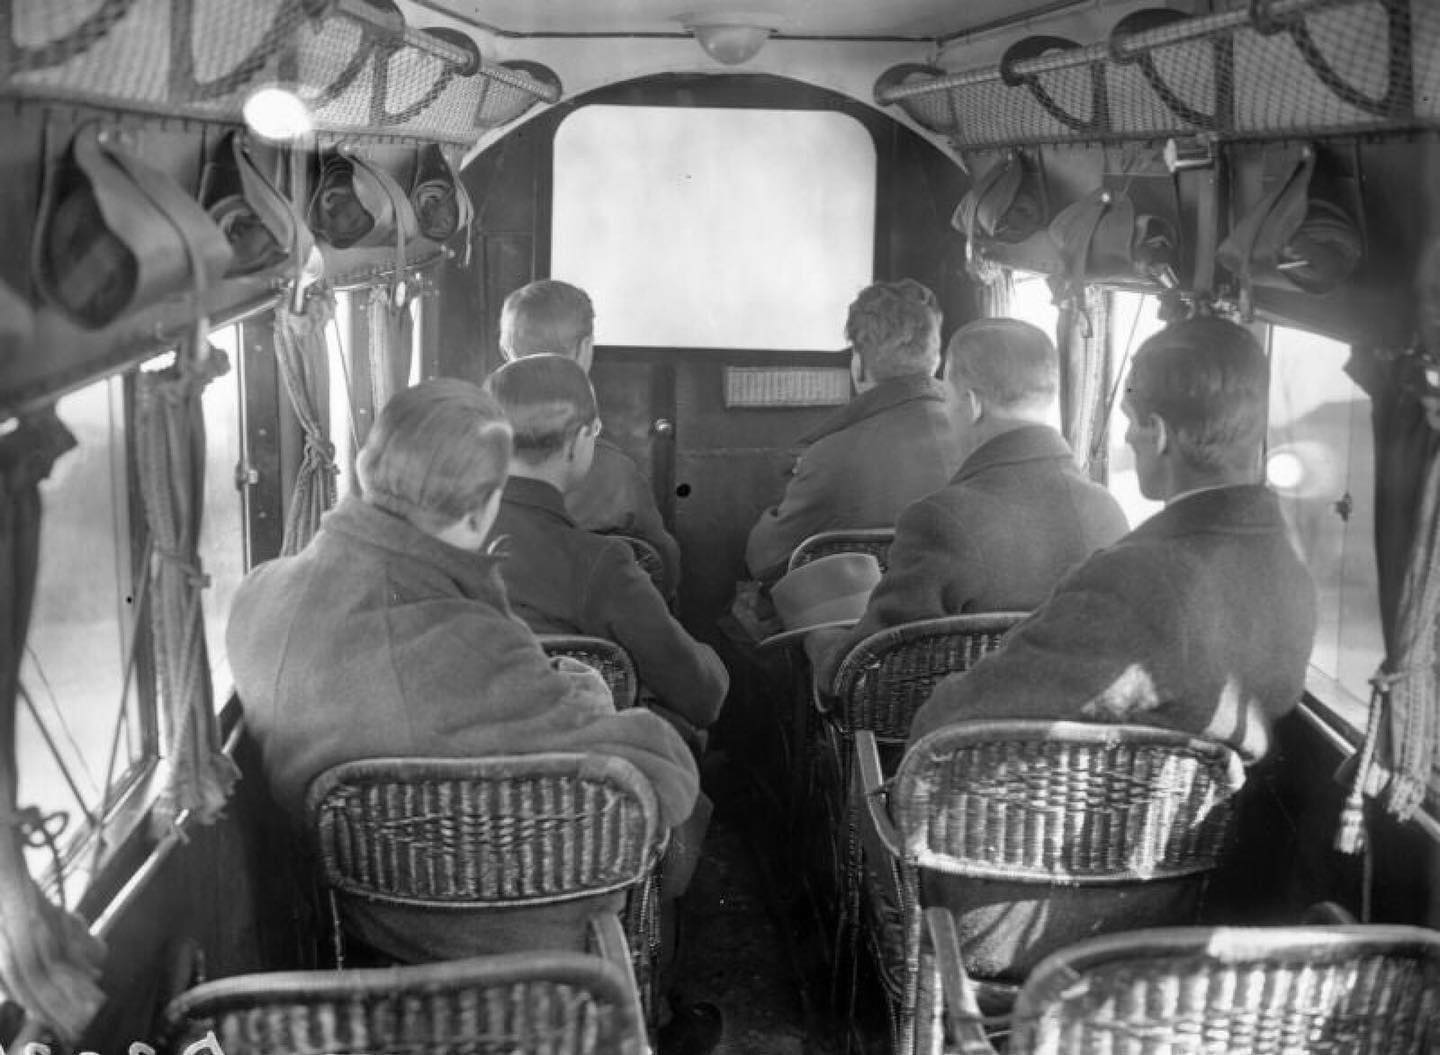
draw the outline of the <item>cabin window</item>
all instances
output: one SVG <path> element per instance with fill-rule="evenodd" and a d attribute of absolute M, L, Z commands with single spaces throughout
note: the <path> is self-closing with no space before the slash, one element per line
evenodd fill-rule
<path fill-rule="evenodd" d="M 245 510 L 236 477 L 246 463 L 241 412 L 241 373 L 240 325 L 234 324 L 210 333 L 210 343 L 227 354 L 231 368 L 223 375 L 211 381 L 202 392 L 202 405 L 206 431 L 206 470 L 201 531 L 197 546 L 202 567 L 209 578 L 209 587 L 202 592 L 206 639 L 216 708 L 222 708 L 234 689 L 225 646 L 225 626 L 233 597 L 245 573 Z"/>
<path fill-rule="evenodd" d="M 1269 330 L 1272 368 L 1267 477 L 1281 499 L 1294 543 L 1317 583 L 1319 617 L 1311 665 L 1348 692 L 1325 695 L 1324 702 L 1356 729 L 1365 729 L 1368 680 L 1385 654 L 1378 605 L 1378 579 L 1374 548 L 1374 453 L 1368 397 L 1342 370 L 1351 352 L 1344 343 L 1277 325 Z"/>
<path fill-rule="evenodd" d="M 596 342 L 603 345 L 774 350 L 836 350 L 844 347 L 843 324 L 850 301 L 873 278 L 877 158 L 871 134 L 853 117 L 834 111 L 598 106 L 581 107 L 558 127 L 554 142 L 551 275 L 586 288 L 596 304 Z"/>
<path fill-rule="evenodd" d="M 48 479 L 41 484 L 44 515 L 33 613 L 20 673 L 22 691 L 17 716 L 20 803 L 69 814 L 69 833 L 103 808 L 106 788 L 124 784 L 153 750 L 153 732 L 141 714 L 136 676 L 125 678 L 135 626 L 123 380 L 117 377 L 90 385 L 60 399 L 56 412 L 78 441 L 76 447 L 58 459 Z M 53 862 L 45 849 L 27 849 L 28 862 L 34 875 L 49 874 Z"/>
<path fill-rule="evenodd" d="M 1008 316 L 1033 324 L 1044 331 L 1052 340 L 1058 343 L 1059 309 L 1054 302 L 1054 296 L 1046 276 L 1032 272 L 1014 271 L 1012 275 L 1012 295 Z"/>
<path fill-rule="evenodd" d="M 1163 503 L 1145 498 L 1140 491 L 1133 452 L 1125 440 L 1127 421 L 1121 406 L 1124 385 L 1131 358 L 1145 340 L 1164 327 L 1158 316 L 1159 301 L 1154 295 L 1117 291 L 1109 294 L 1108 339 L 1111 361 L 1111 385 L 1107 395 L 1107 486 L 1121 506 L 1131 526 L 1136 526 L 1164 507 Z"/>

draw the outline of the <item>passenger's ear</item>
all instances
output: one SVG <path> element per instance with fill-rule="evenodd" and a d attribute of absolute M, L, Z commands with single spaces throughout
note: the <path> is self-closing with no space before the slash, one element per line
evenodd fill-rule
<path fill-rule="evenodd" d="M 577 346 L 576 359 L 577 363 L 588 375 L 593 364 L 594 344 L 593 333 L 581 338 Z"/>
<path fill-rule="evenodd" d="M 1155 448 L 1157 454 L 1164 454 L 1169 444 L 1169 430 L 1164 420 L 1156 414 L 1150 414 L 1150 425 L 1155 433 Z"/>
<path fill-rule="evenodd" d="M 966 389 L 966 399 L 970 412 L 970 419 L 972 423 L 978 422 L 982 417 L 984 413 L 984 405 L 981 399 L 973 389 Z"/>

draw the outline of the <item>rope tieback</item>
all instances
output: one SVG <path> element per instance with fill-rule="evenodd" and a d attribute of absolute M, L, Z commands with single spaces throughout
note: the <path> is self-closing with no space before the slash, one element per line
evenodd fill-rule
<path fill-rule="evenodd" d="M 0 825 L 15 829 L 19 832 L 23 845 L 32 848 L 46 848 L 51 856 L 57 877 L 61 873 L 62 859 L 59 842 L 69 824 L 70 817 L 68 811 L 60 810 L 45 812 L 37 806 L 26 806 L 0 814 Z M 66 908 L 63 883 L 57 887 L 60 908 Z"/>
<path fill-rule="evenodd" d="M 186 583 L 198 590 L 208 588 L 211 584 L 211 577 L 195 563 L 187 559 L 185 555 L 178 551 L 157 546 L 154 551 L 154 558 L 157 564 L 165 564 L 182 573 Z"/>

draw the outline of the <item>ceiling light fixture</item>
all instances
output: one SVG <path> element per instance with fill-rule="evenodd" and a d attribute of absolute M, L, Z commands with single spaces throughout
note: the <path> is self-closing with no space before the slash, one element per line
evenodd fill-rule
<path fill-rule="evenodd" d="M 743 14 L 706 13 L 681 17 L 681 21 L 708 55 L 724 65 L 738 65 L 747 62 L 757 54 L 775 30 L 773 25 L 755 20 L 756 16 Z"/>
<path fill-rule="evenodd" d="M 270 141 L 286 141 L 301 138 L 313 131 L 314 125 L 310 108 L 293 90 L 277 86 L 268 86 L 256 90 L 247 97 L 242 107 L 245 123 L 259 136 Z"/>

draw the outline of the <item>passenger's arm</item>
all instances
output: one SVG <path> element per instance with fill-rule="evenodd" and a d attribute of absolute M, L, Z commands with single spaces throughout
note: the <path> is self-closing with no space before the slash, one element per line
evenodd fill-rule
<path fill-rule="evenodd" d="M 861 620 L 822 655 L 817 671 L 817 683 L 829 690 L 844 656 L 863 639 L 883 629 L 913 621 L 960 613 L 971 599 L 981 591 L 989 574 L 975 548 L 973 533 L 966 530 L 964 524 L 926 498 L 910 505 L 900 516 L 890 550 L 886 572 L 872 594 Z"/>
<path fill-rule="evenodd" d="M 764 511 L 748 536 L 746 551 L 747 567 L 755 578 L 768 582 L 779 577 L 796 545 L 808 537 L 831 526 L 833 492 L 835 488 L 850 486 L 848 481 L 836 479 L 834 472 L 823 459 L 815 457 L 813 446 L 796 461 L 793 474 L 778 505 Z"/>
<path fill-rule="evenodd" d="M 603 635 L 621 644 L 634 660 L 640 680 L 669 708 L 699 728 L 707 728 L 717 718 L 729 686 L 728 672 L 714 649 L 693 639 L 670 613 L 663 599 L 627 549 L 618 543 L 608 546 L 605 556 L 597 562 L 585 590 L 586 624 L 597 623 L 605 628 Z"/>
<path fill-rule="evenodd" d="M 675 825 L 691 814 L 700 787 L 693 757 L 674 729 L 660 717 L 636 707 L 617 714 L 607 692 L 597 693 L 593 678 L 576 679 L 555 670 L 524 623 L 498 615 L 476 616 L 473 605 L 453 604 L 448 614 L 435 605 L 417 621 L 428 628 L 424 634 L 395 637 L 419 652 L 396 663 L 399 670 L 424 671 L 425 683 L 406 692 L 406 699 L 472 701 L 435 716 L 436 754 L 457 757 L 550 751 L 576 751 L 619 756 L 635 764 L 654 785 L 665 825 Z"/>
<path fill-rule="evenodd" d="M 1111 550 L 1093 558 L 1060 584 L 1048 602 L 1012 631 L 1002 648 L 969 671 L 943 679 L 914 718 L 911 739 L 951 722 L 979 718 L 1039 718 L 1172 724 L 1169 715 L 1162 722 L 1149 713 L 1164 705 L 1179 653 L 1185 646 L 1165 568 L 1156 562 Z"/>

